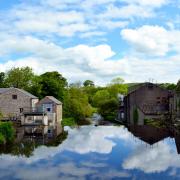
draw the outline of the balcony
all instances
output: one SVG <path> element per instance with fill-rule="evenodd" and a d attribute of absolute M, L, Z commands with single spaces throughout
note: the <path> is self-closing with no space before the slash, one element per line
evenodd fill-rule
<path fill-rule="evenodd" d="M 30 115 L 35 116 L 41 116 L 46 115 L 46 113 L 43 109 L 42 107 L 26 107 L 24 108 L 20 108 L 20 113 L 21 113 L 26 116 L 27 115 L 32 116 Z"/>

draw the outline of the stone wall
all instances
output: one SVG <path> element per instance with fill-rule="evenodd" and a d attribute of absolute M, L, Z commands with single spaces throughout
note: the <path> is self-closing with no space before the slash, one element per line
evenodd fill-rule
<path fill-rule="evenodd" d="M 4 117 L 15 117 L 20 115 L 20 108 L 26 108 L 24 107 L 30 108 L 32 105 L 32 98 L 15 88 L 12 88 L 2 94 L 0 94 L 0 110 L 3 114 Z M 17 97 L 17 99 L 13 99 L 12 95 L 16 95 Z M 37 102 L 38 100 L 39 99 L 34 100 Z"/>

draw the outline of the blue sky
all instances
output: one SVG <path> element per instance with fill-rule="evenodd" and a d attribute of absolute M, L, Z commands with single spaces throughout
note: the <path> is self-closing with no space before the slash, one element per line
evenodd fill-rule
<path fill-rule="evenodd" d="M 111 79 L 121 76 L 127 82 L 138 82 L 147 81 L 151 78 L 156 82 L 177 82 L 180 77 L 180 0 L 90 0 L 41 0 L 37 1 L 33 0 L 0 0 L 0 71 L 6 71 L 13 67 L 31 66 L 36 73 L 40 74 L 46 71 L 52 71 L 56 70 L 63 74 L 70 82 L 81 81 L 88 79 L 92 79 L 96 84 L 101 85 L 109 83 Z"/>

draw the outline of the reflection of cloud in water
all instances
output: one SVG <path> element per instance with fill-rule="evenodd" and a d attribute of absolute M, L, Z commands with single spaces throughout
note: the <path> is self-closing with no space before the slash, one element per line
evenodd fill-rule
<path fill-rule="evenodd" d="M 112 149 L 116 144 L 111 140 L 108 138 L 118 138 L 126 140 L 130 139 L 130 133 L 122 127 L 104 126 L 95 127 L 91 126 L 86 126 L 88 127 L 82 127 L 78 129 L 72 129 L 68 128 L 68 131 L 69 133 L 67 141 L 65 141 L 62 145 L 62 147 L 63 149 L 75 152 L 82 154 L 91 152 L 104 153 L 109 153 L 113 150 Z"/>
<path fill-rule="evenodd" d="M 146 145 L 140 145 L 136 147 L 135 151 L 125 160 L 124 161 L 122 165 L 124 169 L 139 169 L 147 173 L 159 172 L 167 170 L 170 167 L 180 167 L 180 157 L 176 152 L 171 149 L 170 145 L 164 142 L 159 142 L 158 144 L 154 144 L 156 145 L 152 148 L 148 148 L 144 146 Z"/>
<path fill-rule="evenodd" d="M 171 145 L 166 143 L 166 141 L 160 142 L 151 148 L 139 143 L 139 139 L 135 143 L 133 136 L 124 127 L 106 126 L 100 126 L 96 127 L 90 126 L 85 126 L 77 129 L 66 128 L 69 132 L 68 137 L 62 144 L 57 147 L 51 147 L 41 146 L 36 149 L 30 158 L 5 155 L 0 156 L 0 179 L 7 179 L 7 177 L 14 177 L 14 179 L 27 179 L 25 180 L 34 179 L 42 180 L 51 179 L 68 179 L 85 179 L 87 176 L 96 179 L 110 179 L 114 178 L 131 177 L 127 170 L 139 169 L 147 173 L 164 171 L 171 167 L 176 169 L 176 168 L 180 167 L 180 158 L 173 149 Z M 123 169 L 118 170 L 108 163 L 109 154 L 111 151 L 113 156 L 117 156 L 112 150 L 116 143 L 116 139 L 122 140 L 132 152 L 124 161 L 122 165 Z M 72 156 L 66 156 L 67 151 L 75 152 L 73 156 L 81 155 L 80 162 L 74 160 Z M 92 153 L 90 152 L 101 153 L 104 155 L 102 156 L 97 155 L 97 159 L 93 154 L 93 157 L 89 157 L 87 153 Z M 120 162 L 124 157 L 118 156 Z M 125 147 L 122 146 L 122 151 L 126 151 Z M 60 159 L 55 165 L 53 162 Z M 83 154 L 88 158 L 83 159 Z M 174 170 L 171 174 L 177 171 Z"/>

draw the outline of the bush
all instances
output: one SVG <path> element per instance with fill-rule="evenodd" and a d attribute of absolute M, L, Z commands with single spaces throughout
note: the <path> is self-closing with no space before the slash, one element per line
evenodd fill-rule
<path fill-rule="evenodd" d="M 137 124 L 139 119 L 138 109 L 136 107 L 133 112 L 133 116 L 134 124 Z"/>
<path fill-rule="evenodd" d="M 4 138 L 6 142 L 10 142 L 13 141 L 15 132 L 13 126 L 11 122 L 1 122 L 0 125 L 0 135 L 1 133 Z"/>
<path fill-rule="evenodd" d="M 4 136 L 0 133 L 0 144 L 5 144 L 5 140 Z"/>
<path fill-rule="evenodd" d="M 62 122 L 62 126 L 73 126 L 77 125 L 77 124 L 74 118 L 72 117 L 68 118 L 63 118 Z"/>

